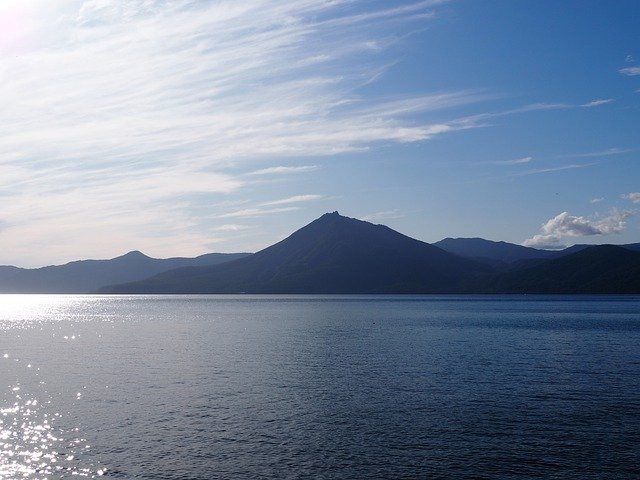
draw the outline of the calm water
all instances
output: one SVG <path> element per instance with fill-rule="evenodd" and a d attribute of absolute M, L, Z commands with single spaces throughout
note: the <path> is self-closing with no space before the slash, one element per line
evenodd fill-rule
<path fill-rule="evenodd" d="M 640 479 L 640 297 L 219 297 L 0 296 L 0 479 L 90 477 L 146 479 L 309 478 L 451 478 Z"/>

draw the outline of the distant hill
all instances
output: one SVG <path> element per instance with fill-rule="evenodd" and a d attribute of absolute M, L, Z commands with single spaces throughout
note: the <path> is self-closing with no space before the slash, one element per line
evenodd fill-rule
<path fill-rule="evenodd" d="M 225 254 L 215 253 L 203 255 L 195 258 L 181 258 L 157 259 L 149 257 L 138 251 L 132 251 L 122 256 L 108 260 L 91 260 L 75 261 L 61 266 L 50 266 L 34 269 L 24 269 L 11 266 L 0 266 L 0 293 L 91 293 L 106 285 L 139 280 L 155 275 L 164 271 L 187 266 L 199 266 L 212 265 L 238 259 L 248 255 L 243 253 L 235 254 Z"/>
<path fill-rule="evenodd" d="M 457 255 L 478 260 L 493 264 L 500 263 L 509 264 L 515 262 L 526 260 L 543 259 L 549 259 L 557 256 L 557 252 L 532 248 L 501 241 L 492 241 L 479 238 L 446 238 L 433 244 L 444 250 Z"/>
<path fill-rule="evenodd" d="M 444 250 L 457 255 L 473 259 L 497 266 L 515 264 L 519 267 L 527 265 L 527 261 L 534 264 L 533 260 L 552 259 L 572 254 L 594 246 L 595 245 L 579 244 L 560 250 L 546 250 L 527 247 L 502 241 L 493 241 L 480 238 L 446 238 L 432 244 Z M 618 245 L 629 250 L 640 251 L 640 243 Z"/>
<path fill-rule="evenodd" d="M 547 261 L 532 267 L 520 269 L 485 279 L 482 286 L 478 285 L 476 289 L 483 292 L 501 293 L 594 294 L 598 293 L 635 294 L 640 293 L 640 252 L 619 246 L 606 245 L 588 247 L 571 254 Z"/>
<path fill-rule="evenodd" d="M 558 256 L 562 256 L 570 254 L 576 253 L 585 249 L 593 247 L 595 245 L 583 244 L 578 244 L 568 247 L 562 250 L 557 252 Z M 635 243 L 631 244 L 615 245 L 628 250 L 636 251 L 640 251 L 640 243 Z"/>
<path fill-rule="evenodd" d="M 439 248 L 403 235 L 387 227 L 342 216 L 335 212 L 323 216 L 297 231 L 283 241 L 245 258 L 217 266 L 172 270 L 143 281 L 108 287 L 100 291 L 107 293 L 438 293 L 458 290 L 462 281 L 490 272 L 490 268 L 480 263 L 453 255 Z"/>

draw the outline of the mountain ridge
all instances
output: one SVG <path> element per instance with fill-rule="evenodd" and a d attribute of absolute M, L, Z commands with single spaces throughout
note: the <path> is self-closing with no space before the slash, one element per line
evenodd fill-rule
<path fill-rule="evenodd" d="M 387 227 L 343 216 L 334 212 L 325 214 L 295 232 L 285 239 L 250 256 L 224 265 L 166 272 L 150 279 L 134 284 L 114 286 L 101 291 L 108 293 L 357 293 L 438 293 L 453 288 L 459 281 L 463 270 L 474 273 L 487 272 L 487 267 L 477 262 L 453 255 L 437 247 L 404 235 Z"/>
<path fill-rule="evenodd" d="M 615 245 L 598 245 L 588 247 L 567 255 L 559 257 L 532 267 L 502 274 L 488 281 L 488 291 L 498 293 L 561 294 L 631 294 L 640 293 L 640 252 Z"/>
<path fill-rule="evenodd" d="M 540 250 L 504 242 L 473 238 L 447 238 L 431 244 L 409 237 L 388 227 L 332 213 L 324 214 L 280 241 L 254 254 L 207 254 L 192 258 L 182 257 L 155 260 L 136 249 L 109 260 L 78 260 L 61 265 L 27 269 L 0 265 L 0 293 L 264 293 L 301 294 L 364 293 L 640 293 L 640 243 L 612 246 L 575 245 L 559 251 Z"/>
<path fill-rule="evenodd" d="M 558 250 L 537 249 L 503 241 L 488 240 L 478 237 L 464 237 L 454 238 L 448 237 L 432 244 L 449 252 L 465 257 L 493 263 L 500 262 L 504 264 L 508 264 L 526 260 L 559 258 L 597 245 L 577 244 Z M 640 243 L 616 245 L 630 250 L 640 251 Z"/>
<path fill-rule="evenodd" d="M 605 262 L 598 262 L 599 270 L 585 268 L 585 275 L 627 278 L 625 285 L 615 290 L 588 277 L 560 282 L 561 278 L 571 276 L 567 269 L 579 267 L 581 262 L 590 263 L 601 250 L 597 247 L 585 247 L 565 255 L 555 254 L 546 258 L 515 259 L 509 268 L 491 266 L 485 262 L 448 252 L 437 246 L 408 237 L 387 227 L 343 216 L 335 212 L 325 214 L 293 233 L 285 239 L 250 256 L 220 265 L 207 267 L 190 267 L 168 271 L 142 281 L 106 287 L 100 293 L 252 293 L 256 294 L 287 293 L 327 294 L 332 293 L 527 293 L 539 292 L 555 293 L 554 285 L 559 284 L 558 292 L 597 292 L 601 290 L 613 293 L 622 289 L 626 293 L 640 293 L 640 285 L 633 279 L 640 278 L 640 264 L 634 261 L 640 254 L 621 247 L 604 247 L 609 253 L 607 257 L 616 270 L 612 273 Z M 501 242 L 499 248 L 530 254 L 528 247 L 512 248 L 512 244 Z M 596 248 L 588 255 L 580 255 L 580 251 Z"/>
<path fill-rule="evenodd" d="M 248 254 L 224 254 L 216 253 L 206 254 L 191 258 L 187 257 L 173 257 L 165 259 L 158 259 L 150 257 L 137 250 L 133 250 L 125 254 L 111 259 L 99 260 L 90 259 L 73 261 L 60 265 L 53 265 L 30 269 L 8 266 L 0 266 L 0 293 L 56 293 L 73 294 L 92 293 L 104 286 L 115 283 L 140 280 L 165 271 L 188 265 L 208 265 L 237 259 Z"/>

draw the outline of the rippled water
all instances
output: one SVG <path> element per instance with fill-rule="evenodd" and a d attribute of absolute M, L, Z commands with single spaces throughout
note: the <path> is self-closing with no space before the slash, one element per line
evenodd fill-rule
<path fill-rule="evenodd" d="M 221 478 L 554 478 L 563 479 L 640 478 L 640 297 L 172 297 L 4 296 L 0 296 L 0 479 L 39 478 L 210 479 Z"/>

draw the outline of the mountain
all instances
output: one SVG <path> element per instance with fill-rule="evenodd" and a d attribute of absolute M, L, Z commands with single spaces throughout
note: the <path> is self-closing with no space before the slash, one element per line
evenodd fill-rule
<path fill-rule="evenodd" d="M 132 251 L 122 256 L 108 260 L 91 260 L 75 261 L 61 266 L 50 266 L 34 269 L 25 269 L 9 266 L 0 266 L 0 293 L 91 293 L 106 285 L 141 280 L 165 271 L 181 267 L 213 265 L 241 258 L 248 254 L 225 254 L 215 253 L 203 255 L 195 258 L 181 258 L 157 259 L 149 257 L 138 251 Z"/>
<path fill-rule="evenodd" d="M 583 244 L 578 244 L 571 246 L 557 252 L 557 256 L 561 256 L 579 252 L 585 249 L 593 247 L 595 245 Z M 615 245 L 621 247 L 628 250 L 636 251 L 640 251 L 640 243 L 635 243 L 631 244 Z"/>
<path fill-rule="evenodd" d="M 547 261 L 532 267 L 507 272 L 484 280 L 482 287 L 478 285 L 477 290 L 486 293 L 531 293 L 594 294 L 598 293 L 635 294 L 640 293 L 640 251 L 636 251 L 620 246 L 606 245 L 588 247 L 571 254 Z"/>
<path fill-rule="evenodd" d="M 629 244 L 621 245 L 622 247 L 627 249 L 629 250 L 636 251 L 640 252 L 640 243 L 632 243 L 634 244 Z"/>
<path fill-rule="evenodd" d="M 254 254 L 209 254 L 194 258 L 153 259 L 137 251 L 109 260 L 87 260 L 35 269 L 0 266 L 0 293 L 205 293 L 531 293 L 640 293 L 640 244 L 588 246 L 578 245 L 556 252 L 479 239 L 445 239 L 433 245 L 410 238 L 387 227 L 342 216 L 335 212 L 324 215 L 280 242 Z"/>
<path fill-rule="evenodd" d="M 538 264 L 540 259 L 553 259 L 572 254 L 594 246 L 585 244 L 577 244 L 561 250 L 546 250 L 527 247 L 502 241 L 492 241 L 480 238 L 446 238 L 432 244 L 446 251 L 466 258 L 470 258 L 496 266 L 503 266 L 514 265 L 518 268 Z M 640 251 L 640 243 L 618 245 L 629 250 Z"/>
<path fill-rule="evenodd" d="M 250 256 L 217 266 L 183 268 L 163 273 L 143 281 L 102 288 L 101 293 L 377 293 L 436 293 L 456 291 L 462 282 L 490 272 L 490 268 L 480 263 L 451 254 L 435 246 L 410 238 L 382 225 L 377 225 L 340 215 L 336 212 L 324 215 L 280 242 Z"/>
<path fill-rule="evenodd" d="M 526 260 L 543 259 L 548 259 L 556 257 L 558 252 L 537 249 L 509 243 L 502 241 L 492 241 L 479 238 L 446 238 L 433 244 L 446 251 L 467 258 L 471 258 L 491 264 L 509 264 L 515 262 Z"/>

